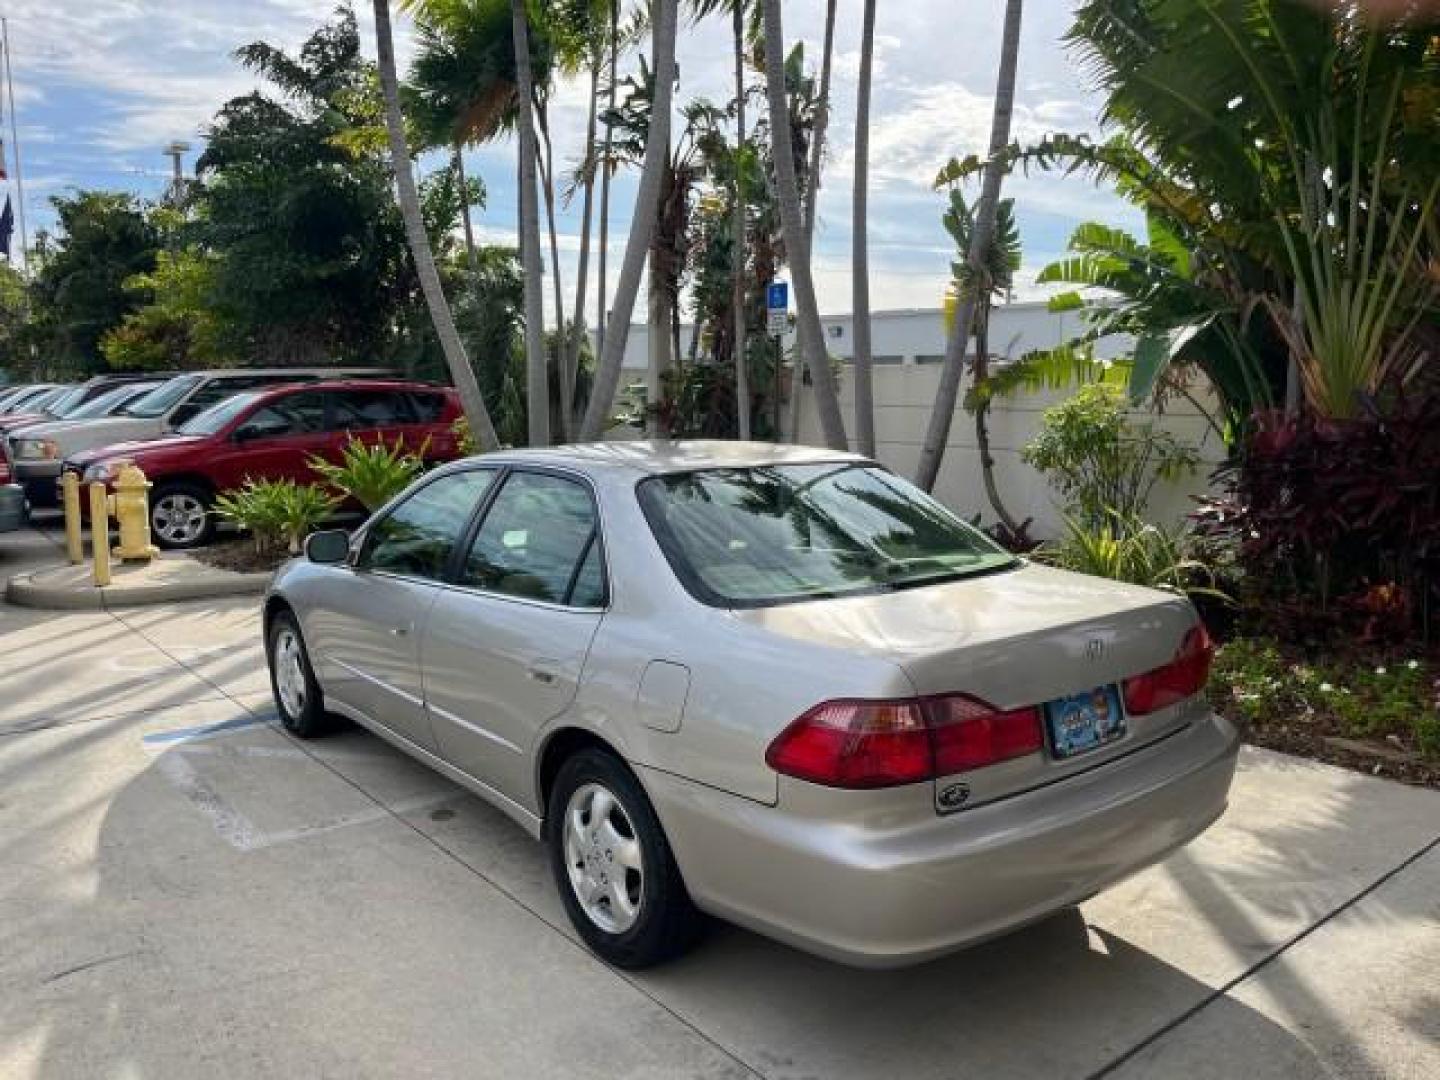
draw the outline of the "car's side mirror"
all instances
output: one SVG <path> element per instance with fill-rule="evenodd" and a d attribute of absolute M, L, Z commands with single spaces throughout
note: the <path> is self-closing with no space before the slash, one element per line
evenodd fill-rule
<path fill-rule="evenodd" d="M 304 554 L 309 561 L 319 564 L 339 564 L 347 561 L 350 550 L 350 536 L 343 528 L 313 532 L 307 537 L 304 546 Z"/>

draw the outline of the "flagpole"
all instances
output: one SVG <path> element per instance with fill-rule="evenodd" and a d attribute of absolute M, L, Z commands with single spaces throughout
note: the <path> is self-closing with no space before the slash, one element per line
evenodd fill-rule
<path fill-rule="evenodd" d="M 26 208 L 14 92 L 13 87 L 13 75 L 7 17 L 0 16 L 0 47 L 3 51 L 6 86 L 6 92 L 9 108 L 18 203 L 18 219 L 21 243 L 20 250 L 22 264 L 28 272 L 28 238 L 26 222 Z"/>

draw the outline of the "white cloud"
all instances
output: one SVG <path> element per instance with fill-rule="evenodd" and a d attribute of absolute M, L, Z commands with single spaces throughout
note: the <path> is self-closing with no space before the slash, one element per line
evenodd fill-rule
<path fill-rule="evenodd" d="M 251 89 L 256 81 L 232 59 L 235 48 L 259 38 L 292 50 L 335 11 L 331 0 L 9 0 L 17 83 L 32 219 L 45 218 L 44 191 L 59 182 L 127 187 L 155 195 L 165 175 L 160 148 L 173 138 L 195 139 L 223 100 Z M 911 0 L 881 6 L 877 26 L 871 142 L 871 289 L 876 307 L 931 303 L 942 291 L 953 247 L 939 223 L 945 197 L 930 188 L 935 172 L 949 157 L 983 150 L 988 137 L 1003 5 Z M 815 269 L 823 309 L 834 313 L 849 308 L 850 209 L 855 94 L 860 30 L 860 0 L 841 0 L 837 22 L 829 146 L 820 206 Z M 1023 140 L 1056 130 L 1094 130 L 1096 110 L 1058 41 L 1069 21 L 1069 0 L 1033 0 L 1026 8 L 1013 136 Z M 1039 265 L 1059 251 L 1072 225 L 1093 216 L 1133 226 L 1135 215 L 1112 196 L 1077 180 L 1016 176 L 1006 186 L 1018 203 L 1028 260 Z M 681 101 L 697 96 L 727 101 L 733 89 L 730 24 L 723 17 L 698 24 L 682 19 L 678 49 Z M 513 243 L 513 145 L 501 144 L 472 153 L 473 169 L 489 183 L 492 199 L 481 219 L 483 236 Z M 550 111 L 556 154 L 563 167 L 580 155 L 586 117 L 587 79 L 574 79 L 557 88 Z M 784 5 L 787 45 L 804 38 L 808 62 L 817 63 L 824 4 Z M 610 248 L 614 285 L 633 197 L 633 177 L 617 184 Z M 573 286 L 579 215 L 578 200 L 561 218 L 562 267 L 567 293 Z M 397 49 L 404 64 L 412 46 L 409 18 L 396 14 Z M 370 4 L 356 0 L 366 52 L 374 55 Z"/>

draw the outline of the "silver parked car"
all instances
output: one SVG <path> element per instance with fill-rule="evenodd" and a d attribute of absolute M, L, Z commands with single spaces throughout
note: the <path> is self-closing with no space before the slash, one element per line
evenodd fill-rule
<path fill-rule="evenodd" d="M 1155 862 L 1205 829 L 1224 811 L 1237 753 L 1237 733 L 1204 702 L 1212 646 L 1190 603 L 1174 595 L 1049 569 L 1009 555 L 917 489 L 867 459 L 830 451 L 764 444 L 684 442 L 603 444 L 495 454 L 459 462 L 428 474 L 349 537 L 333 532 L 310 536 L 306 557 L 281 569 L 265 602 L 265 635 L 275 697 L 284 726 L 302 737 L 321 733 L 335 714 L 356 721 L 494 803 L 547 845 L 558 886 L 576 929 L 603 958 L 627 968 L 652 964 L 683 950 L 708 912 L 839 961 L 878 967 L 917 962 L 1046 917 Z"/>

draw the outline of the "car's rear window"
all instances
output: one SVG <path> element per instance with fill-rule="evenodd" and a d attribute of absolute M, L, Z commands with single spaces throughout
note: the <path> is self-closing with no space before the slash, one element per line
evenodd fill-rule
<path fill-rule="evenodd" d="M 938 583 L 1014 565 L 1016 559 L 913 485 L 878 467 L 849 462 L 698 471 L 654 477 L 639 484 L 638 495 L 644 512 L 676 574 L 696 598 L 719 607 L 763 607 L 800 600 L 896 590 Z"/>

